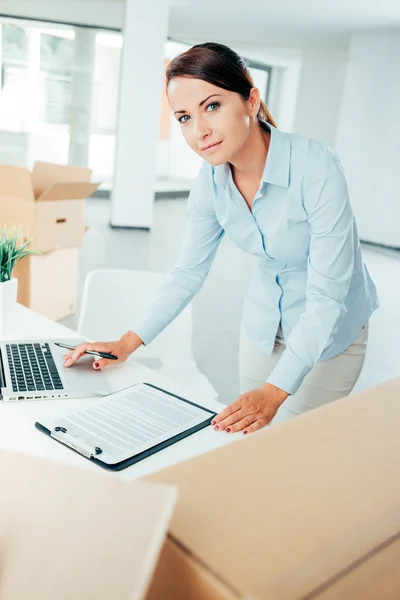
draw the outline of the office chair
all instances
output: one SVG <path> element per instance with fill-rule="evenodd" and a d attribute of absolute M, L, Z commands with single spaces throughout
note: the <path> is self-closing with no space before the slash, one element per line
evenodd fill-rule
<path fill-rule="evenodd" d="M 78 332 L 89 339 L 103 341 L 117 340 L 137 323 L 148 307 L 155 292 L 164 281 L 165 275 L 157 272 L 125 269 L 101 269 L 90 272 L 85 279 L 81 308 L 78 325 Z M 209 399 L 218 399 L 217 393 L 205 375 L 198 371 L 192 353 L 192 314 L 190 304 L 182 312 L 168 327 L 147 346 L 141 346 L 133 355 L 133 359 L 196 391 L 196 395 L 202 394 Z"/>

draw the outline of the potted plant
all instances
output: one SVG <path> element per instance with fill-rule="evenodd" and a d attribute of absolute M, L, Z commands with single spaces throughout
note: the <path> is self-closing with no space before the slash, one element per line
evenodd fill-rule
<path fill-rule="evenodd" d="M 40 254 L 41 251 L 28 249 L 31 238 L 24 241 L 22 237 L 22 226 L 8 229 L 5 225 L 0 231 L 0 336 L 4 335 L 7 325 L 11 321 L 17 299 L 18 280 L 11 277 L 12 270 L 17 262 L 30 255 L 35 254 Z"/>

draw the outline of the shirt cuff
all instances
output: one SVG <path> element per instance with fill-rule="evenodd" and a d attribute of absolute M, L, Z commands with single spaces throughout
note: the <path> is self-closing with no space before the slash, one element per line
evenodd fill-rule
<path fill-rule="evenodd" d="M 277 363 L 267 380 L 267 382 L 272 384 L 287 392 L 288 394 L 293 395 L 295 394 L 301 385 L 306 375 L 311 371 L 311 367 L 300 360 L 292 353 L 286 349 Z"/>
<path fill-rule="evenodd" d="M 140 338 L 145 346 L 151 343 L 155 337 L 157 337 L 165 327 L 165 323 L 160 320 L 154 319 L 154 317 L 149 316 L 139 323 L 137 327 L 131 328 Z"/>

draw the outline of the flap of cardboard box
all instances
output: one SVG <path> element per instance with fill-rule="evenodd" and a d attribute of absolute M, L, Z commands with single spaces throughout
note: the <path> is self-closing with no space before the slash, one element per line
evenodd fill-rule
<path fill-rule="evenodd" d="M 2 600 L 21 598 L 36 600 L 83 598 L 90 600 L 128 598 L 143 598 L 157 561 L 176 499 L 176 490 L 168 486 L 148 485 L 136 482 L 124 483 L 112 475 L 93 473 L 86 469 L 76 469 L 52 462 L 9 452 L 0 451 L 0 564 L 1 568 L 0 593 Z"/>
<path fill-rule="evenodd" d="M 37 161 L 34 165 L 32 172 L 32 179 L 35 198 L 37 198 L 47 189 L 54 184 L 59 183 L 77 182 L 82 183 L 90 182 L 92 170 L 90 169 L 73 165 L 63 165 Z"/>
<path fill-rule="evenodd" d="M 34 200 L 31 175 L 28 169 L 11 165 L 2 165 L 0 167 L 0 195 L 5 197 L 25 199 L 30 200 Z"/>
<path fill-rule="evenodd" d="M 38 202 L 47 201 L 66 200 L 71 199 L 75 200 L 88 198 L 96 190 L 100 184 L 98 183 L 56 183 L 42 193 L 36 200 Z"/>
<path fill-rule="evenodd" d="M 292 599 L 305 597 L 325 582 L 331 580 L 361 561 L 394 534 L 400 532 L 400 377 L 309 412 L 282 424 L 265 428 L 224 447 L 153 474 L 146 478 L 154 482 L 175 484 L 179 487 L 179 501 L 169 532 L 177 541 L 241 595 L 249 594 L 257 598 Z M 229 435 L 223 431 L 214 435 Z"/>

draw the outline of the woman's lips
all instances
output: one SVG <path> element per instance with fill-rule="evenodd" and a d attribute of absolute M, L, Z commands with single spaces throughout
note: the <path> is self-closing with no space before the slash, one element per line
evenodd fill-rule
<path fill-rule="evenodd" d="M 222 142 L 222 141 L 211 146 L 204 148 L 203 152 L 211 152 L 217 149 Z"/>

